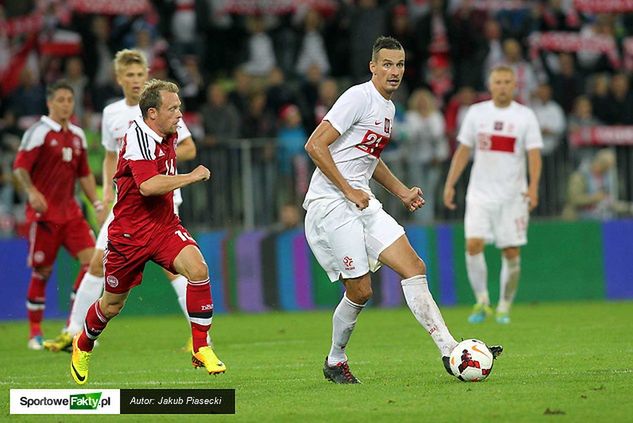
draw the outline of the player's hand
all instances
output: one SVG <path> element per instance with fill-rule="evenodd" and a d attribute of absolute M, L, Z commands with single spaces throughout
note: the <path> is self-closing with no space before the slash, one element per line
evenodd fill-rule
<path fill-rule="evenodd" d="M 363 210 L 368 207 L 370 197 L 368 193 L 362 190 L 358 189 L 352 189 L 346 196 L 347 199 L 354 203 L 359 210 Z"/>
<path fill-rule="evenodd" d="M 31 206 L 36 212 L 41 213 L 45 213 L 48 207 L 47 202 L 43 194 L 34 188 L 28 192 L 28 201 Z"/>
<path fill-rule="evenodd" d="M 190 174 L 193 176 L 196 182 L 201 181 L 205 181 L 209 180 L 211 175 L 209 169 L 202 165 L 198 165 Z"/>
<path fill-rule="evenodd" d="M 445 186 L 443 196 L 444 203 L 445 207 L 446 207 L 451 210 L 455 210 L 457 206 L 456 205 L 454 199 L 455 195 L 455 191 L 454 187 Z"/>
<path fill-rule="evenodd" d="M 413 187 L 408 190 L 404 196 L 400 198 L 404 206 L 408 211 L 413 212 L 421 207 L 426 203 L 422 196 L 423 194 L 422 190 L 418 187 Z"/>
<path fill-rule="evenodd" d="M 533 211 L 538 205 L 539 201 L 538 194 L 538 187 L 529 187 L 527 192 L 523 194 L 524 198 L 526 198 L 528 202 L 529 212 Z"/>

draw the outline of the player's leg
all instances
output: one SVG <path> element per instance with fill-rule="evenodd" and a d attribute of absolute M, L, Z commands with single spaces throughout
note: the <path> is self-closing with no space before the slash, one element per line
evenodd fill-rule
<path fill-rule="evenodd" d="M 107 247 L 107 237 L 109 225 L 114 217 L 112 209 L 102 226 L 97 237 L 94 251 L 90 260 L 88 270 L 85 274 L 78 288 L 66 331 L 73 336 L 82 329 L 85 316 L 88 309 L 101 295 L 104 288 L 105 281 L 103 260 L 105 251 Z"/>
<path fill-rule="evenodd" d="M 170 270 L 186 277 L 188 282 L 186 294 L 187 310 L 192 332 L 192 362 L 195 367 L 203 367 L 211 374 L 218 374 L 226 371 L 226 367 L 208 344 L 207 336 L 212 323 L 213 305 L 208 268 L 196 243 L 182 226 L 179 226 L 176 231 L 163 240 L 163 246 L 158 255 L 154 256 L 153 260 Z"/>
<path fill-rule="evenodd" d="M 401 235 L 398 239 L 381 252 L 378 259 L 399 274 L 402 279 L 401 283 L 406 302 L 416 319 L 431 336 L 442 356 L 448 356 L 457 344 L 447 327 L 440 311 L 429 290 L 427 281 L 425 264 L 410 245 L 406 235 Z"/>
<path fill-rule="evenodd" d="M 502 261 L 500 277 L 500 294 L 499 301 L 496 312 L 496 321 L 502 324 L 506 324 L 510 323 L 509 313 L 517 291 L 521 268 L 520 263 L 520 247 L 507 247 L 502 250 Z"/>
<path fill-rule="evenodd" d="M 492 314 L 488 288 L 488 270 L 484 254 L 485 240 L 493 237 L 492 227 L 493 223 L 491 214 L 494 213 L 494 209 L 484 204 L 473 204 L 467 200 L 465 218 L 466 252 L 465 257 L 467 274 L 476 302 L 468 319 L 469 323 L 481 323 Z"/>
<path fill-rule="evenodd" d="M 520 247 L 527 243 L 527 231 L 529 214 L 527 201 L 521 196 L 515 199 L 515 201 L 506 203 L 502 206 L 501 213 L 501 217 L 495 233 L 496 244 L 502 251 L 502 262 L 500 276 L 500 294 L 499 301 L 496 312 L 496 319 L 498 323 L 505 324 L 510 323 L 509 313 L 517 291 L 519 280 L 521 267 L 520 254 Z"/>
<path fill-rule="evenodd" d="M 104 330 L 110 320 L 121 312 L 130 291 L 115 293 L 104 291 L 102 297 L 93 304 L 88 310 L 82 332 L 74 336 L 72 346 L 72 353 L 70 367 L 70 373 L 77 384 L 84 384 L 87 382 L 88 376 L 89 363 L 94 345 L 97 339 Z"/>
<path fill-rule="evenodd" d="M 334 311 L 332 322 L 332 342 L 329 354 L 325 360 L 323 371 L 325 378 L 336 383 L 360 383 L 349 370 L 345 348 L 349 341 L 359 315 L 372 294 L 369 266 L 364 243 L 363 224 L 357 215 L 359 211 L 352 210 L 345 204 L 328 211 L 330 204 L 313 204 L 306 213 L 305 224 L 305 232 L 308 243 L 319 263 L 327 273 L 330 281 L 334 283 L 342 280 L 346 290 L 342 299 Z"/>
<path fill-rule="evenodd" d="M 49 222 L 32 222 L 29 235 L 29 252 L 27 260 L 32 269 L 31 278 L 28 286 L 26 304 L 29 323 L 29 340 L 27 345 L 29 349 L 39 350 L 43 348 L 43 336 L 41 326 L 45 309 L 46 293 L 46 284 L 52 272 L 54 262 L 61 243 L 56 225 Z"/>

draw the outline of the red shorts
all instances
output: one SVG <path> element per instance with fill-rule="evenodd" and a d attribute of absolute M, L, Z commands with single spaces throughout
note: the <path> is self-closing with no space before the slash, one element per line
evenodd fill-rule
<path fill-rule="evenodd" d="M 30 267 L 44 267 L 53 265 L 60 246 L 64 246 L 69 251 L 72 256 L 76 258 L 78 253 L 85 249 L 92 248 L 95 246 L 95 238 L 92 230 L 84 218 L 78 218 L 62 223 L 58 223 L 47 221 L 33 221 L 30 226 L 29 235 L 29 252 L 27 260 Z"/>
<path fill-rule="evenodd" d="M 135 286 L 141 284 L 143 271 L 146 263 L 151 260 L 173 273 L 178 273 L 173 267 L 173 262 L 183 248 L 189 245 L 198 246 L 196 242 L 182 225 L 176 225 L 170 229 L 154 235 L 147 245 L 140 246 L 127 244 L 117 241 L 109 240 L 104 255 L 105 279 L 105 290 L 112 293 L 120 294 L 128 291 Z"/>

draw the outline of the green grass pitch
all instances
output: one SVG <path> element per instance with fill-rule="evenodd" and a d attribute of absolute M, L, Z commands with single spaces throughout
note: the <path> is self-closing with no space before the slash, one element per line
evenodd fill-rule
<path fill-rule="evenodd" d="M 192 368 L 188 354 L 179 350 L 188 337 L 188 328 L 182 316 L 144 317 L 126 317 L 125 312 L 110 323 L 93 355 L 87 388 L 236 388 L 236 415 L 210 416 L 204 421 L 311 422 L 425 421 L 432 422 L 520 422 L 585 421 L 624 422 L 633 420 L 633 340 L 630 330 L 633 302 L 579 302 L 516 305 L 511 326 L 501 326 L 492 321 L 474 326 L 465 322 L 469 309 L 464 307 L 444 308 L 442 312 L 455 338 L 475 337 L 490 343 L 502 343 L 505 349 L 488 380 L 482 383 L 463 383 L 445 373 L 435 346 L 407 309 L 381 310 L 370 307 L 362 313 L 348 348 L 351 369 L 364 384 L 340 386 L 325 382 L 320 369 L 329 348 L 331 311 L 287 313 L 217 315 L 214 320 L 213 334 L 217 355 L 227 363 L 228 371 L 225 375 L 211 376 Z M 77 388 L 68 372 L 69 354 L 26 350 L 27 322 L 3 322 L 0 326 L 0 420 L 23 421 L 85 421 L 83 416 L 8 416 L 9 388 Z M 154 416 L 128 415 L 115 418 L 127 421 L 199 421 L 197 416 Z M 47 321 L 44 327 L 46 335 L 55 336 L 63 322 Z M 89 419 L 101 420 L 114 417 L 94 416 Z"/>

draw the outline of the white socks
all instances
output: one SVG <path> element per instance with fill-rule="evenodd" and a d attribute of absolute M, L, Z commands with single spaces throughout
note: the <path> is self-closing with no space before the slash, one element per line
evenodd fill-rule
<path fill-rule="evenodd" d="M 177 296 L 177 299 L 181 309 L 188 321 L 189 317 L 187 309 L 186 298 L 186 293 L 188 281 L 184 276 L 178 274 L 177 278 L 171 281 L 171 284 Z"/>
<path fill-rule="evenodd" d="M 328 366 L 334 366 L 340 362 L 346 361 L 345 349 L 356 323 L 357 317 L 364 307 L 364 305 L 357 304 L 348 299 L 345 293 L 343 297 L 334 312 L 333 319 L 332 346 L 328 356 Z"/>
<path fill-rule="evenodd" d="M 483 252 L 473 255 L 466 253 L 466 268 L 469 281 L 478 304 L 484 304 L 489 306 L 490 304 L 487 282 L 488 277 L 487 266 Z"/>
<path fill-rule="evenodd" d="M 457 343 L 447 328 L 439 309 L 436 304 L 428 288 L 427 280 L 425 275 L 418 275 L 401 281 L 402 287 L 407 304 L 417 320 L 431 336 L 433 340 L 443 356 L 448 356 Z"/>
<path fill-rule="evenodd" d="M 500 277 L 500 297 L 497 312 L 502 313 L 508 313 L 517 291 L 520 272 L 520 256 L 516 257 L 512 259 L 508 259 L 504 256 L 502 256 L 502 263 Z"/>
<path fill-rule="evenodd" d="M 104 287 L 105 278 L 102 276 L 95 276 L 87 272 L 86 272 L 76 293 L 68 324 L 66 331 L 73 336 L 78 333 L 83 329 L 85 318 L 89 307 L 100 297 Z"/>

